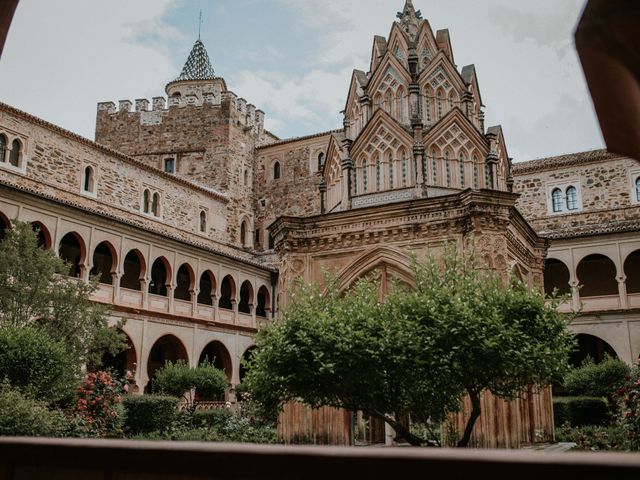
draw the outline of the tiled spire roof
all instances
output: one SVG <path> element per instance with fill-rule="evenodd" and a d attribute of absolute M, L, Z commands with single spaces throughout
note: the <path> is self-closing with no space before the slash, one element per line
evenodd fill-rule
<path fill-rule="evenodd" d="M 195 80 L 208 80 L 216 78 L 215 74 L 208 55 L 203 43 L 198 39 L 195 43 L 179 77 L 174 81 Z"/>

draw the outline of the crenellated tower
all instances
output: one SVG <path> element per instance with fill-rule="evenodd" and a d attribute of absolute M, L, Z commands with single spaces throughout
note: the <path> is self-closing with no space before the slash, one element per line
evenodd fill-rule
<path fill-rule="evenodd" d="M 482 103 L 475 66 L 469 65 L 457 70 L 448 30 L 433 31 L 429 23 L 414 7 L 411 0 L 406 0 L 403 10 L 399 12 L 387 38 L 374 36 L 369 72 L 354 70 L 344 111 L 344 133 L 334 135 L 329 146 L 324 174 L 325 204 L 327 211 L 343 210 L 363 205 L 443 195 L 462 189 L 510 190 L 510 164 L 501 127 L 497 126 L 485 130 Z"/>
<path fill-rule="evenodd" d="M 167 173 L 185 177 L 204 186 L 220 191 L 229 197 L 227 224 L 217 227 L 226 230 L 231 243 L 242 246 L 248 246 L 253 233 L 252 182 L 255 167 L 254 156 L 255 147 L 272 141 L 277 138 L 264 130 L 264 112 L 229 90 L 224 79 L 216 75 L 203 42 L 197 39 L 179 76 L 167 84 L 165 90 L 167 97 L 156 97 L 151 100 L 137 98 L 133 112 L 131 100 L 121 100 L 118 107 L 112 102 L 99 102 L 96 125 L 96 141 L 135 158 Z"/>

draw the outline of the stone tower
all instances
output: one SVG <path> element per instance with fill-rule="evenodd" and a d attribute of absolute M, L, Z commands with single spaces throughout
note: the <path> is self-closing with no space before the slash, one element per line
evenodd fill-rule
<path fill-rule="evenodd" d="M 253 233 L 253 213 L 251 208 L 254 148 L 275 138 L 264 130 L 264 112 L 229 90 L 224 79 L 216 75 L 203 42 L 197 39 L 179 76 L 167 84 L 165 90 L 169 101 L 162 97 L 135 100 L 135 111 L 130 100 L 121 100 L 118 107 L 112 102 L 99 103 L 96 124 L 96 141 L 170 174 L 182 176 L 222 193 L 229 197 L 226 230 L 230 244 L 248 246 Z"/>

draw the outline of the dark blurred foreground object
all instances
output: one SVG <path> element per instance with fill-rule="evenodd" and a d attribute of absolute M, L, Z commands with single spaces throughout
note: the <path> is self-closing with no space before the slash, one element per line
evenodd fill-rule
<path fill-rule="evenodd" d="M 19 0 L 0 0 L 0 57 L 1 57 L 6 38 L 8 33 L 9 29 L 13 16 L 15 10 Z"/>
<path fill-rule="evenodd" d="M 640 0 L 588 0 L 575 32 L 576 46 L 608 150 L 640 160 Z"/>

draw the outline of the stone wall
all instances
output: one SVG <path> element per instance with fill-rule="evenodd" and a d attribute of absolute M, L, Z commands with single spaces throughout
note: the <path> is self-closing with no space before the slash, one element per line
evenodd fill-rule
<path fill-rule="evenodd" d="M 256 221 L 255 229 L 259 231 L 258 249 L 269 250 L 269 241 L 267 227 L 281 216 L 305 217 L 320 214 L 320 193 L 319 188 L 321 177 L 318 167 L 318 156 L 326 154 L 330 133 L 282 142 L 259 148 L 256 153 L 254 186 L 255 194 L 254 200 Z M 274 166 L 277 161 L 280 165 L 280 179 L 274 179 Z"/>
<path fill-rule="evenodd" d="M 599 150 L 514 164 L 513 172 L 514 182 L 514 192 L 521 194 L 516 206 L 537 231 L 543 235 L 556 236 L 583 234 L 592 230 L 596 233 L 604 227 L 624 228 L 626 223 L 640 221 L 640 210 L 635 188 L 635 179 L 640 176 L 640 163 L 631 159 L 610 154 L 603 150 Z M 577 188 L 578 204 L 576 209 L 553 212 L 551 195 L 554 188 L 560 188 L 564 195 L 569 185 Z"/>

